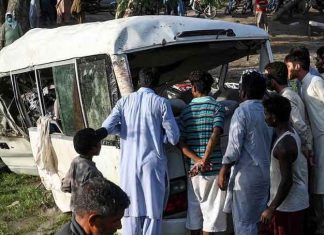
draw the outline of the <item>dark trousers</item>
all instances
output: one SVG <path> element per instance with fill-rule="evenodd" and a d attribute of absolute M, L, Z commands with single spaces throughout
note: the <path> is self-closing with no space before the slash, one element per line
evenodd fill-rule
<path fill-rule="evenodd" d="M 322 194 L 310 194 L 310 207 L 308 212 L 307 225 L 307 235 L 323 235 L 324 233 L 324 195 Z"/>
<path fill-rule="evenodd" d="M 291 212 L 287 212 L 275 211 L 272 220 L 269 224 L 265 224 L 261 223 L 259 228 L 259 232 L 258 235 L 303 235 L 304 233 L 304 225 L 306 210 L 300 210 L 302 211 Z"/>

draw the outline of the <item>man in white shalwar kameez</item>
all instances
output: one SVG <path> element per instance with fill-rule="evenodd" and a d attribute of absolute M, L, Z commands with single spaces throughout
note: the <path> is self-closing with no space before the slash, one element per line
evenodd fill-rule
<path fill-rule="evenodd" d="M 131 203 L 128 209 L 125 210 L 123 225 L 123 234 L 128 235 L 159 235 L 161 231 L 163 207 L 165 200 L 166 189 L 168 185 L 167 172 L 167 159 L 165 153 L 163 144 L 167 142 L 176 145 L 179 139 L 179 130 L 171 109 L 168 100 L 157 95 L 151 89 L 157 79 L 152 69 L 142 69 L 139 73 L 139 82 L 141 87 L 138 91 L 120 99 L 108 117 L 103 124 L 109 134 L 120 134 L 121 144 L 120 177 L 120 187 L 129 195 Z"/>
<path fill-rule="evenodd" d="M 288 75 L 289 79 L 298 79 L 301 83 L 301 89 L 300 94 L 305 104 L 311 127 L 314 143 L 314 154 L 315 166 L 311 169 L 312 176 L 310 180 L 311 190 L 311 197 L 310 204 L 311 214 L 314 218 L 315 226 L 311 225 L 311 229 L 314 229 L 315 234 L 324 234 L 324 78 L 310 74 L 310 60 L 308 56 L 301 52 L 297 51 L 298 52 L 293 52 L 286 56 L 285 60 L 288 70 Z"/>
<path fill-rule="evenodd" d="M 224 211 L 228 212 L 232 212 L 233 217 L 234 229 L 236 235 L 257 235 L 258 231 L 258 225 L 261 214 L 266 207 L 268 199 L 270 182 L 270 152 L 272 137 L 272 130 L 267 125 L 264 118 L 264 109 L 262 103 L 262 99 L 266 89 L 266 83 L 264 77 L 259 73 L 252 70 L 243 73 L 240 84 L 240 97 L 243 101 L 235 111 L 232 118 L 229 133 L 228 145 L 222 161 L 223 165 L 219 175 L 218 182 L 220 189 L 226 189 L 227 181 L 232 165 L 232 170 L 228 185 L 228 191 Z"/>
<path fill-rule="evenodd" d="M 298 134 L 301 140 L 302 145 L 302 149 L 304 156 L 308 159 L 310 164 L 312 163 L 313 159 L 313 139 L 311 130 L 308 124 L 308 120 L 304 103 L 299 95 L 292 88 L 288 86 L 288 70 L 286 64 L 283 62 L 276 61 L 268 64 L 265 69 L 267 81 L 267 85 L 269 90 L 275 90 L 279 94 L 289 100 L 291 105 L 290 122 Z"/>

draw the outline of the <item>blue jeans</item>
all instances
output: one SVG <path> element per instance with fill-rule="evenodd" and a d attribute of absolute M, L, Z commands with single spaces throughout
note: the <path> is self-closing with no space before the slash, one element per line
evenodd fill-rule
<path fill-rule="evenodd" d="M 185 14 L 185 8 L 183 0 L 178 0 L 177 3 L 178 4 L 177 7 L 178 15 L 180 16 L 184 16 Z"/>

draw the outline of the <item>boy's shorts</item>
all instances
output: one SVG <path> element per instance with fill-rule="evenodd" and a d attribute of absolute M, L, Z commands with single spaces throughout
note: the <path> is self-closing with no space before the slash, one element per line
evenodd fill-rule
<path fill-rule="evenodd" d="M 188 179 L 188 208 L 187 215 L 186 228 L 190 230 L 199 230 L 201 229 L 206 232 L 221 232 L 226 230 L 226 213 L 223 212 L 223 208 L 225 200 L 226 191 L 221 191 L 218 187 L 217 183 L 217 179 L 218 175 L 208 176 L 204 176 L 198 175 Z"/>

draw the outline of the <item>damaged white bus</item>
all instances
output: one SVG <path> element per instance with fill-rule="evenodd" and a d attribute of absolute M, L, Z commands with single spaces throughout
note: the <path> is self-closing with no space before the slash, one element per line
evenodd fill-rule
<path fill-rule="evenodd" d="M 176 84 L 182 83 L 193 69 L 209 70 L 215 79 L 211 95 L 225 104 L 226 116 L 225 132 L 222 138 L 222 149 L 226 147 L 228 127 L 232 112 L 238 104 L 238 82 L 243 69 L 252 67 L 262 70 L 272 58 L 268 34 L 257 27 L 221 21 L 172 16 L 140 16 L 109 21 L 61 27 L 53 29 L 33 29 L 0 52 L 0 156 L 11 170 L 18 173 L 33 174 L 40 174 L 48 189 L 52 189 L 55 200 L 61 210 L 66 211 L 69 205 L 68 196 L 59 191 L 60 180 L 66 173 L 73 158 L 77 155 L 74 151 L 72 141 L 75 131 L 85 127 L 99 128 L 119 98 L 137 89 L 137 72 L 144 67 L 157 67 L 161 75 L 157 89 L 160 95 L 176 101 L 172 102 L 175 116 L 181 111 L 182 104 L 190 102 L 190 91 L 180 89 Z M 189 234 L 185 228 L 186 206 L 186 172 L 184 158 L 176 147 L 167 146 L 170 186 L 170 192 L 168 202 L 164 212 L 163 234 L 174 235 Z M 97 166 L 108 179 L 118 183 L 119 141 L 117 136 L 108 136 L 103 142 L 101 154 L 94 158 Z"/>

